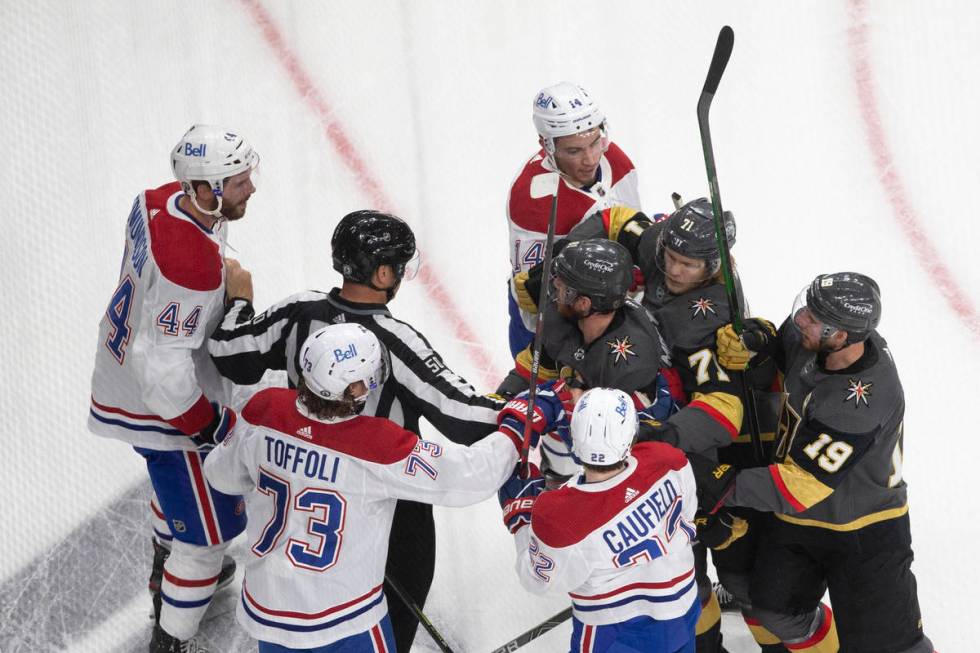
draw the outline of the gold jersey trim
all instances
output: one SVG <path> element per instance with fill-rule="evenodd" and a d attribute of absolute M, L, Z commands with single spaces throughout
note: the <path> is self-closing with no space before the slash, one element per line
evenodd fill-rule
<path fill-rule="evenodd" d="M 843 524 L 837 524 L 810 519 L 806 519 L 778 513 L 774 515 L 780 520 L 797 525 L 815 527 L 844 532 L 857 530 L 869 525 L 900 517 L 906 514 L 909 508 L 907 503 L 903 506 L 873 513 Z"/>

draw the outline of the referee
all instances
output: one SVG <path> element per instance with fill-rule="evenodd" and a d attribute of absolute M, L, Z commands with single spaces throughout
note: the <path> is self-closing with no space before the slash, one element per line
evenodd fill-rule
<path fill-rule="evenodd" d="M 452 441 L 468 446 L 494 430 L 503 401 L 477 393 L 467 382 L 448 368 L 424 336 L 411 326 L 393 317 L 386 306 L 394 297 L 403 278 L 412 279 L 419 266 L 413 231 L 402 219 L 388 214 L 365 210 L 347 214 L 336 227 L 331 241 L 334 269 L 343 274 L 343 285 L 328 292 L 308 291 L 292 295 L 255 317 L 250 275 L 232 262 L 228 267 L 228 296 L 234 297 L 220 326 L 212 333 L 208 349 L 219 372 L 237 385 L 257 384 L 267 369 L 286 370 L 292 388 L 300 379 L 299 350 L 308 335 L 329 324 L 353 321 L 374 332 L 390 354 L 391 372 L 380 393 L 371 393 L 363 413 L 387 418 L 418 434 L 421 416 Z M 391 530 L 386 575 L 403 587 L 419 607 L 424 606 L 433 577 L 435 562 L 435 529 L 430 505 L 407 501 L 398 501 Z M 398 651 L 409 652 L 419 623 L 416 617 L 401 601 L 390 601 L 389 609 Z"/>

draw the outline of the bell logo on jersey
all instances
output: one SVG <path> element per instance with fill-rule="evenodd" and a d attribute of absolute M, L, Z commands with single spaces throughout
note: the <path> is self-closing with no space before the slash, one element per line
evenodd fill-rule
<path fill-rule="evenodd" d="M 335 349 L 333 352 L 337 363 L 354 358 L 358 354 L 355 346 L 352 342 L 347 349 Z"/>
<path fill-rule="evenodd" d="M 206 157 L 206 144 L 201 144 L 195 147 L 190 143 L 185 143 L 184 154 L 185 156 Z"/>

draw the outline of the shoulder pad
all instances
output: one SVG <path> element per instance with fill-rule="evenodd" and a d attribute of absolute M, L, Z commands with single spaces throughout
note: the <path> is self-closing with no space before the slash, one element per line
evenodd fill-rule
<path fill-rule="evenodd" d="M 295 408 L 297 391 L 284 388 L 269 388 L 259 392 L 251 398 L 242 411 L 242 417 L 253 426 L 268 428 L 282 434 L 323 447 L 369 462 L 386 465 L 398 462 L 408 456 L 419 442 L 418 436 L 383 418 L 363 416 L 332 424 L 308 419 Z"/>
<path fill-rule="evenodd" d="M 895 369 L 883 355 L 873 367 L 853 374 L 824 374 L 813 390 L 808 403 L 806 419 L 816 421 L 842 433 L 867 433 L 883 426 L 892 419 L 896 412 L 904 410 L 904 396 Z"/>
<path fill-rule="evenodd" d="M 162 191 L 165 187 L 147 193 L 147 209 L 149 217 L 149 233 L 154 260 L 162 275 L 175 284 L 196 291 L 216 290 L 222 283 L 222 263 L 218 245 L 209 238 L 201 227 L 189 221 L 174 216 L 167 212 L 166 199 L 158 206 L 159 195 L 153 196 L 157 191 Z"/>
<path fill-rule="evenodd" d="M 605 156 L 609 163 L 612 171 L 613 178 L 611 184 L 616 183 L 634 169 L 633 163 L 621 148 L 615 142 L 610 142 L 609 146 L 605 152 Z"/>

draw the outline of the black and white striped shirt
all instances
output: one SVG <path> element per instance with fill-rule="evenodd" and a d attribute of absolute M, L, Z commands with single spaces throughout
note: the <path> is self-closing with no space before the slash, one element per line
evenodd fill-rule
<path fill-rule="evenodd" d="M 259 382 L 266 370 L 286 370 L 291 387 L 295 387 L 299 378 L 299 351 L 308 334 L 330 324 L 346 322 L 358 323 L 373 332 L 389 351 L 392 365 L 391 374 L 379 393 L 372 393 L 363 413 L 387 418 L 414 432 L 419 433 L 419 420 L 422 416 L 450 440 L 464 444 L 471 444 L 496 429 L 496 417 L 504 402 L 478 393 L 467 381 L 448 368 L 424 336 L 408 324 L 394 318 L 385 305 L 350 302 L 340 297 L 340 290 L 335 288 L 330 293 L 307 291 L 290 296 L 256 316 L 250 302 L 238 298 L 228 309 L 222 322 L 211 336 L 208 346 L 213 361 L 222 375 L 237 384 L 247 385 Z"/>

